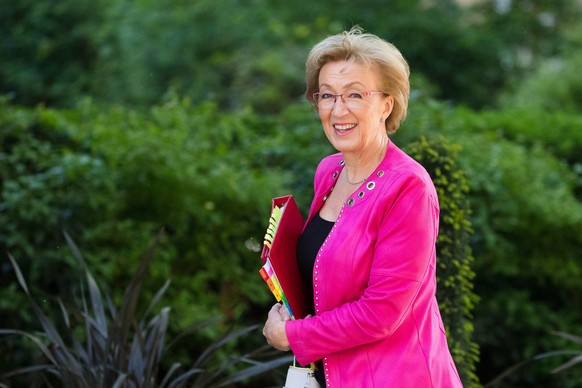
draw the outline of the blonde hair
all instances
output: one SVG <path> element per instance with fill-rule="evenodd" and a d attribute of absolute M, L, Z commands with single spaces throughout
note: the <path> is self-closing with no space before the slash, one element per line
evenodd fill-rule
<path fill-rule="evenodd" d="M 408 64 L 398 49 L 392 44 L 372 34 L 365 33 L 357 26 L 348 31 L 328 37 L 313 47 L 308 56 L 306 63 L 306 98 L 313 103 L 313 94 L 319 90 L 319 74 L 322 67 L 328 63 L 343 60 L 352 61 L 369 66 L 378 76 L 380 90 L 394 97 L 394 104 L 392 112 L 385 122 L 386 129 L 388 134 L 395 133 L 406 116 L 410 91 L 409 77 L 410 73 Z"/>

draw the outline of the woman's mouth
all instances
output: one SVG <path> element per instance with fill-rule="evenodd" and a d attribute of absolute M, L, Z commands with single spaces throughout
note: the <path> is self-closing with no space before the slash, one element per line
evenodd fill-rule
<path fill-rule="evenodd" d="M 337 132 L 341 134 L 349 131 L 356 127 L 356 124 L 334 124 L 333 126 L 336 131 Z"/>

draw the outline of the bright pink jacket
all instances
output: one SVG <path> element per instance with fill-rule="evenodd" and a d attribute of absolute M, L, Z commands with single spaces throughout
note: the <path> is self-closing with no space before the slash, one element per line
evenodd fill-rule
<path fill-rule="evenodd" d="M 438 198 L 432 182 L 424 168 L 390 142 L 386 156 L 374 173 L 346 201 L 333 228 L 317 255 L 313 273 L 315 317 L 286 322 L 286 332 L 293 352 L 302 366 L 323 358 L 327 386 L 355 388 L 378 387 L 423 387 L 463 387 L 448 348 L 444 328 L 435 296 L 436 286 L 436 263 L 435 244 L 438 231 Z M 324 158 L 316 170 L 314 182 L 315 194 L 308 217 L 308 221 L 319 211 L 335 183 L 343 166 L 341 153 Z"/>

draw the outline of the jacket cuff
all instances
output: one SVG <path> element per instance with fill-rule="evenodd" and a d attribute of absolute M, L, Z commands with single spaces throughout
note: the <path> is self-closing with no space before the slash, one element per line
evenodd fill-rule
<path fill-rule="evenodd" d="M 288 341 L 291 349 L 297 361 L 301 365 L 308 365 L 311 361 L 307 359 L 307 355 L 305 351 L 305 347 L 303 345 L 304 341 L 301 336 L 301 329 L 302 324 L 301 320 L 290 320 L 285 322 L 285 329 Z"/>

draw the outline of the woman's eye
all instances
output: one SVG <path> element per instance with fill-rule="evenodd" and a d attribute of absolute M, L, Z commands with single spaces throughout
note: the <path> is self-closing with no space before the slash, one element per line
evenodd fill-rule
<path fill-rule="evenodd" d="M 362 99 L 363 97 L 363 93 L 361 92 L 350 92 L 348 95 L 349 98 L 354 99 Z"/>
<path fill-rule="evenodd" d="M 330 93 L 321 93 L 320 96 L 320 98 L 324 100 L 327 99 L 333 99 L 334 97 L 334 95 Z"/>

